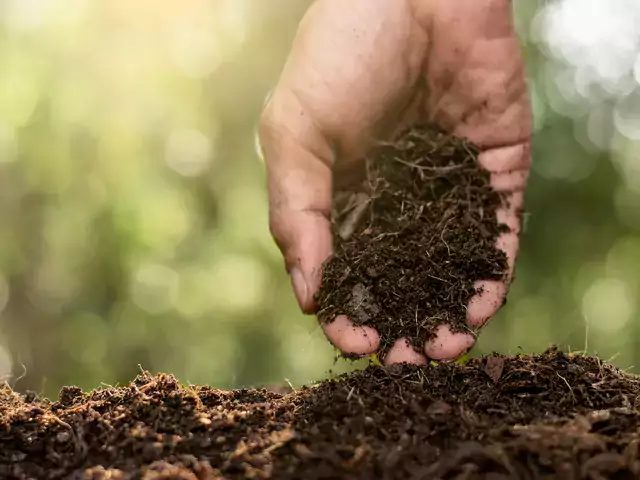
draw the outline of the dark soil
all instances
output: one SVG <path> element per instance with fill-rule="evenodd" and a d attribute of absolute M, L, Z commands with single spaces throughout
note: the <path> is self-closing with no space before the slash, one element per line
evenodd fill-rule
<path fill-rule="evenodd" d="M 354 193 L 334 209 L 335 253 L 324 266 L 322 286 L 317 296 L 319 321 L 330 322 L 339 314 L 345 314 L 357 324 L 373 326 L 381 334 L 381 355 L 400 338 L 405 337 L 420 351 L 439 325 L 445 323 L 454 331 L 469 331 L 466 322 L 466 307 L 475 292 L 474 283 L 478 280 L 503 280 L 507 271 L 506 255 L 494 247 L 496 237 L 508 227 L 497 223 L 496 210 L 503 199 L 490 187 L 490 174 L 477 165 L 478 149 L 472 144 L 429 127 L 421 127 L 406 131 L 395 143 L 379 145 L 366 160 L 367 178 Z"/>
<path fill-rule="evenodd" d="M 427 366 L 372 367 L 284 395 L 263 390 L 222 391 L 206 387 L 182 386 L 171 376 L 142 374 L 127 387 L 102 389 L 87 393 L 71 386 L 62 390 L 56 403 L 16 394 L 8 386 L 0 390 L 0 478 L 7 479 L 207 479 L 222 478 L 327 479 L 591 479 L 640 479 L 640 415 L 637 410 L 640 380 L 594 358 L 549 351 L 539 356 L 491 357 L 472 360 L 465 366 L 444 363 Z"/>

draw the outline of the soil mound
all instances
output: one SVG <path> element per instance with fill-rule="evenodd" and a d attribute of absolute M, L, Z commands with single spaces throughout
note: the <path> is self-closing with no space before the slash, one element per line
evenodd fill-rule
<path fill-rule="evenodd" d="M 143 373 L 126 387 L 101 389 L 86 393 L 75 387 L 63 388 L 56 403 L 15 393 L 7 386 L 0 389 L 0 479 L 230 479 L 234 478 L 315 479 L 640 479 L 640 417 L 637 410 L 640 378 L 626 374 L 594 357 L 570 355 L 552 349 L 538 356 L 489 356 L 460 365 L 439 363 L 424 367 L 401 365 L 385 368 L 376 366 L 284 394 L 261 389 L 225 391 L 202 386 L 182 386 L 172 375 Z"/>

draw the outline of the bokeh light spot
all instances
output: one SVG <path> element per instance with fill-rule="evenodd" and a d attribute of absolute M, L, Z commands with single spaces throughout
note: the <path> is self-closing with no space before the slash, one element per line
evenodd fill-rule
<path fill-rule="evenodd" d="M 636 61 L 640 36 L 640 30 L 636 27 L 640 22 L 640 4 L 634 0 L 613 0 L 605 2 L 598 0 L 564 0 L 548 4 L 542 11 L 544 18 L 542 35 L 551 51 L 559 58 L 579 69 L 594 82 L 606 80 L 616 80 L 628 74 Z"/>
<path fill-rule="evenodd" d="M 594 170 L 596 166 L 596 161 L 593 156 L 583 155 L 581 151 L 576 151 L 574 140 L 562 133 L 547 136 L 547 143 L 548 147 L 546 155 L 539 155 L 533 163 L 532 167 L 538 174 L 547 179 L 560 180 L 571 182 L 578 182 L 588 177 Z"/>
<path fill-rule="evenodd" d="M 155 264 L 151 264 L 140 267 L 136 273 L 131 292 L 132 299 L 137 306 L 146 311 L 153 314 L 158 314 L 163 313 L 172 308 L 176 301 L 179 285 L 179 277 L 176 271 L 164 265 Z"/>
<path fill-rule="evenodd" d="M 66 349 L 74 360 L 80 363 L 93 365 L 93 368 L 99 368 L 105 357 L 108 349 L 108 344 L 109 332 L 108 327 L 102 318 L 95 314 L 88 312 L 79 312 L 65 325 L 62 334 Z"/>
<path fill-rule="evenodd" d="M 154 339 L 154 333 L 158 332 L 157 328 L 149 327 L 149 323 L 157 327 L 157 319 L 142 315 L 139 308 L 135 304 L 124 301 L 115 305 L 111 310 L 108 323 L 112 326 L 111 335 L 117 342 L 119 346 L 126 348 L 134 346 L 139 347 L 145 346 Z"/>
<path fill-rule="evenodd" d="M 221 332 L 199 342 L 192 343 L 186 353 L 186 362 L 184 376 L 187 381 L 196 384 L 211 384 L 222 387 L 231 383 L 236 372 L 240 351 L 236 336 Z M 213 357 L 216 361 L 210 361 Z"/>
<path fill-rule="evenodd" d="M 174 65 L 187 77 L 198 79 L 206 77 L 215 71 L 218 66 L 222 63 L 223 59 L 222 53 L 214 30 L 198 27 L 190 22 L 181 22 L 176 25 L 172 33 L 170 46 L 171 48 L 170 52 Z"/>
<path fill-rule="evenodd" d="M 589 106 L 578 93 L 575 87 L 575 79 L 574 72 L 568 69 L 558 69 L 552 65 L 548 65 L 543 74 L 544 88 L 549 107 L 555 112 L 566 117 L 577 119 L 587 114 L 589 110 Z"/>
<path fill-rule="evenodd" d="M 619 99 L 615 108 L 613 115 L 613 119 L 615 126 L 620 133 L 630 140 L 640 141 L 640 85 L 633 92 Z M 635 162 L 640 162 L 636 157 Z"/>
<path fill-rule="evenodd" d="M 640 262 L 640 237 L 634 236 L 623 236 L 615 242 L 607 254 L 606 259 L 606 276 L 623 279 L 634 292 L 640 287 L 640 271 L 637 267 L 638 262 Z"/>
<path fill-rule="evenodd" d="M 202 174 L 207 170 L 211 158 L 212 146 L 212 140 L 200 131 L 187 129 L 173 131 L 169 136 L 166 147 L 166 162 L 171 168 L 181 175 L 189 177 L 194 177 Z"/>
<path fill-rule="evenodd" d="M 589 114 L 587 122 L 587 132 L 589 140 L 598 148 L 602 150 L 607 150 L 611 147 L 611 142 L 616 132 L 612 120 L 612 112 L 608 105 L 599 105 L 594 107 Z"/>
<path fill-rule="evenodd" d="M 605 333 L 614 333 L 622 329 L 631 318 L 635 310 L 634 297 L 633 293 L 626 282 L 616 278 L 599 278 L 588 288 L 582 300 L 582 315 L 590 327 Z"/>
<path fill-rule="evenodd" d="M 190 321 L 199 319 L 212 308 L 211 292 L 218 288 L 213 282 L 213 272 L 200 265 L 184 268 L 179 272 L 180 278 L 178 295 L 175 307 L 178 312 L 185 320 Z"/>
<path fill-rule="evenodd" d="M 332 368 L 332 358 L 334 354 L 334 349 L 327 341 L 321 328 L 315 323 L 301 321 L 301 322 L 281 326 L 283 347 L 289 367 L 289 376 L 299 382 L 306 382 L 315 376 L 321 376 L 327 369 Z"/>
<path fill-rule="evenodd" d="M 518 344 L 526 350 L 530 349 L 534 350 L 541 347 L 541 343 L 546 339 L 551 337 L 551 327 L 552 321 L 549 313 L 551 309 L 547 298 L 540 295 L 529 295 L 522 298 L 513 306 L 509 316 L 513 319 L 509 324 L 511 330 L 514 337 L 518 339 Z"/>
<path fill-rule="evenodd" d="M 25 31 L 37 29 L 42 26 L 55 3 L 55 0 L 7 0 L 6 5 L 2 5 L 5 11 L 5 17 L 9 26 L 13 29 Z"/>
<path fill-rule="evenodd" d="M 254 257 L 234 254 L 228 254 L 219 259 L 212 277 L 213 293 L 215 305 L 224 311 L 231 312 L 241 312 L 252 311 L 260 306 L 266 293 L 267 272 L 264 265 Z"/>

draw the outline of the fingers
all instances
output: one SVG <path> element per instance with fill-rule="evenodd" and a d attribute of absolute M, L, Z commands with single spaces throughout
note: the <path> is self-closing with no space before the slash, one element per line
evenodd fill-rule
<path fill-rule="evenodd" d="M 355 326 L 345 315 L 338 315 L 332 322 L 324 324 L 322 327 L 327 338 L 333 346 L 340 350 L 344 354 L 349 354 L 362 356 L 373 354 L 379 349 L 380 339 L 378 332 L 374 329 L 366 326 Z"/>
<path fill-rule="evenodd" d="M 505 202 L 496 213 L 497 221 L 509 227 L 509 231 L 500 235 L 495 243 L 495 247 L 505 252 L 508 262 L 508 272 L 503 281 L 480 281 L 475 284 L 479 291 L 470 301 L 467 311 L 467 325 L 474 330 L 482 327 L 502 307 L 512 276 L 519 245 L 520 213 L 531 160 L 532 115 L 527 89 L 523 55 L 514 28 L 511 0 L 462 0 L 456 3 L 439 1 L 435 16 L 431 55 L 427 68 L 427 79 L 430 93 L 425 106 L 427 115 L 459 136 L 467 138 L 480 147 L 479 165 L 490 173 L 493 188 L 505 196 Z M 465 341 L 456 337 L 455 344 L 449 332 L 443 330 L 430 346 L 429 353 L 452 356 Z M 460 16 L 461 8 L 467 13 Z"/>
<path fill-rule="evenodd" d="M 332 195 L 331 166 L 331 149 L 321 134 L 310 121 L 304 121 L 304 110 L 294 97 L 285 95 L 280 97 L 265 110 L 261 120 L 260 137 L 267 167 L 267 178 L 269 198 L 269 215 L 271 232 L 284 257 L 286 267 L 291 277 L 292 286 L 301 309 L 306 313 L 312 313 L 315 308 L 313 297 L 321 283 L 321 265 L 332 252 L 332 241 L 330 219 Z M 297 125 L 298 131 L 292 131 L 285 126 L 288 118 L 296 114 L 301 118 Z"/>
<path fill-rule="evenodd" d="M 467 322 L 470 327 L 475 328 L 480 328 L 500 309 L 503 304 L 508 289 L 506 284 L 502 281 L 485 280 L 476 282 L 475 286 L 476 291 L 480 292 L 471 299 L 467 309 Z"/>
<path fill-rule="evenodd" d="M 505 225 L 509 228 L 511 232 L 518 234 L 521 228 L 520 221 L 521 213 L 524 206 L 524 191 L 514 191 L 508 198 L 508 204 L 503 206 L 496 211 L 496 214 L 498 223 Z"/>
<path fill-rule="evenodd" d="M 487 321 L 497 313 L 504 304 L 504 300 L 508 292 L 508 283 L 512 274 L 519 245 L 519 239 L 517 233 L 512 231 L 500 235 L 494 244 L 496 248 L 506 253 L 508 264 L 508 273 L 504 280 L 482 280 L 475 283 L 475 287 L 478 294 L 472 297 L 467 308 L 467 324 L 474 329 L 478 329 L 485 325 Z"/>
<path fill-rule="evenodd" d="M 397 340 L 384 358 L 385 365 L 404 363 L 420 365 L 426 364 L 428 360 L 426 356 L 416 351 L 416 350 L 405 337 Z"/>
<path fill-rule="evenodd" d="M 428 342 L 425 347 L 425 352 L 428 357 L 435 360 L 452 360 L 458 358 L 468 351 L 472 347 L 475 342 L 475 338 L 471 334 L 465 333 L 453 333 L 448 325 L 440 325 L 437 330 L 436 337 Z"/>
<path fill-rule="evenodd" d="M 502 306 L 508 291 L 507 283 L 512 279 L 519 246 L 520 216 L 524 201 L 524 191 L 528 177 L 529 167 L 531 159 L 531 149 L 529 141 L 518 144 L 489 149 L 479 155 L 479 162 L 480 166 L 491 172 L 491 184 L 496 191 L 506 195 L 504 203 L 496 212 L 496 220 L 509 228 L 509 232 L 504 232 L 496 239 L 495 247 L 506 254 L 508 265 L 508 271 L 504 281 L 480 281 L 476 283 L 476 288 L 480 293 L 471 299 L 467 311 L 467 322 L 469 326 L 475 329 L 481 328 Z"/>
<path fill-rule="evenodd" d="M 424 348 L 424 354 L 417 351 L 414 348 L 406 339 L 398 339 L 383 360 L 386 365 L 402 363 L 421 365 L 427 364 L 428 359 L 441 361 L 452 360 L 458 358 L 468 351 L 475 344 L 475 339 L 473 335 L 466 333 L 453 333 L 448 325 L 441 325 L 437 327 L 435 338 L 427 342 Z"/>

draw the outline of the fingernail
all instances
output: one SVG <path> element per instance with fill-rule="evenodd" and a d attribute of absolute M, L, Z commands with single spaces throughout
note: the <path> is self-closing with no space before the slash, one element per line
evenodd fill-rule
<path fill-rule="evenodd" d="M 301 271 L 297 268 L 293 268 L 290 272 L 291 280 L 295 295 L 302 310 L 305 311 L 308 303 L 308 287 L 303 275 Z"/>

